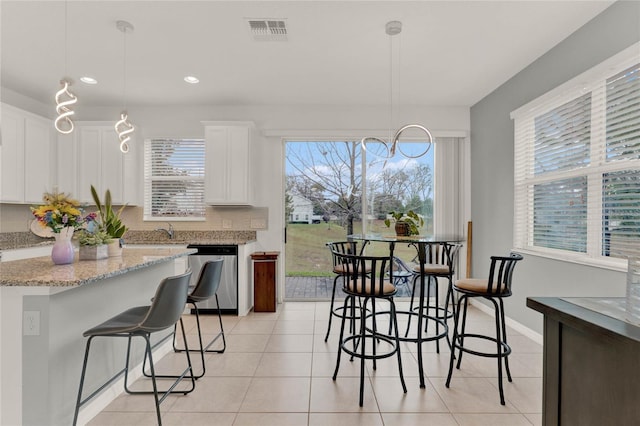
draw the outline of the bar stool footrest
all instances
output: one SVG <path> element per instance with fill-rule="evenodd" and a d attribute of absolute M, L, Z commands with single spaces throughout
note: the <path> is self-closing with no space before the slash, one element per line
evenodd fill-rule
<path fill-rule="evenodd" d="M 388 336 L 376 333 L 377 334 L 368 334 L 364 336 L 365 341 L 371 341 L 371 344 L 365 347 L 371 347 L 380 343 L 378 342 L 384 342 L 391 346 L 387 351 L 382 352 L 378 352 L 379 347 L 376 347 L 376 353 L 365 353 L 364 355 L 360 352 L 347 348 L 348 343 L 357 340 L 354 347 L 358 347 L 363 343 L 360 341 L 363 337 L 360 335 L 352 335 L 344 338 L 341 347 L 343 351 L 353 357 L 368 359 L 383 359 L 395 355 L 399 350 L 395 343 L 394 339 Z"/>
<path fill-rule="evenodd" d="M 465 341 L 468 339 L 481 339 L 493 342 L 497 345 L 499 341 L 494 337 L 470 333 L 466 333 L 464 334 L 458 334 L 452 342 L 453 348 L 461 350 L 464 352 L 479 356 L 493 358 L 502 358 L 510 355 L 512 351 L 510 346 L 506 342 L 500 341 L 502 349 L 501 355 L 496 352 L 484 352 L 472 349 L 461 344 L 460 341 Z"/>

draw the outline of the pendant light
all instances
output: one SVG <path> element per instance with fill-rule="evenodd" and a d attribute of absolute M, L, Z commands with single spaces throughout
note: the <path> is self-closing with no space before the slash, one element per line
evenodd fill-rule
<path fill-rule="evenodd" d="M 405 157 L 411 159 L 422 157 L 428 153 L 433 142 L 433 138 L 431 132 L 425 127 L 419 124 L 408 124 L 399 128 L 391 138 L 391 130 L 394 121 L 393 116 L 393 59 L 393 43 L 392 38 L 402 32 L 402 23 L 399 21 L 389 21 L 385 26 L 385 33 L 389 36 L 390 66 L 390 85 L 389 93 L 390 113 L 389 142 L 376 137 L 364 137 L 361 141 L 362 150 L 385 159 L 385 165 L 387 160 L 394 157 L 396 150 Z M 423 131 L 427 137 L 426 144 L 426 148 L 421 152 L 417 154 L 403 153 L 399 140 L 402 133 L 409 129 L 415 129 Z M 367 151 L 367 143 L 375 145 L 377 149 L 370 149 Z"/>
<path fill-rule="evenodd" d="M 123 33 L 123 110 L 120 115 L 120 120 L 117 121 L 115 125 L 115 130 L 118 135 L 118 138 L 120 142 L 120 151 L 125 154 L 129 151 L 129 147 L 128 143 L 131 139 L 131 135 L 134 131 L 134 127 L 128 120 L 128 114 L 126 110 L 126 36 L 127 32 L 132 32 L 134 29 L 133 25 L 126 21 L 120 20 L 116 22 L 116 28 Z"/>
<path fill-rule="evenodd" d="M 57 116 L 54 122 L 54 125 L 57 131 L 62 134 L 69 134 L 73 132 L 74 128 L 74 124 L 71 118 L 74 114 L 74 112 L 71 108 L 77 101 L 77 97 L 68 89 L 71 84 L 71 79 L 67 77 L 62 77 L 64 78 L 60 81 L 61 89 L 55 93 L 56 111 Z M 67 74 L 67 64 L 68 60 L 67 55 L 67 3 L 65 0 L 65 22 L 64 45 L 65 76 Z"/>

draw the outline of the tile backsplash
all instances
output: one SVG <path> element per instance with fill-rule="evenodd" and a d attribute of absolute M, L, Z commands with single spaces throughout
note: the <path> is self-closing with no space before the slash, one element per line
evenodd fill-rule
<path fill-rule="evenodd" d="M 166 222 L 171 223 L 174 229 L 188 231 L 239 231 L 250 230 L 255 231 L 267 229 L 268 223 L 268 207 L 207 207 L 206 221 L 143 221 L 143 209 L 140 205 L 131 207 L 126 207 L 122 214 L 122 220 L 130 230 L 153 230 L 159 227 L 167 227 Z M 29 225 L 33 218 L 28 205 L 0 204 L 0 233 L 29 231 Z"/>

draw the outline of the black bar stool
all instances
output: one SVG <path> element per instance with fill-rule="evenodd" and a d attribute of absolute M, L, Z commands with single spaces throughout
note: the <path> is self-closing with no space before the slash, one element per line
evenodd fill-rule
<path fill-rule="evenodd" d="M 330 305 L 330 312 L 327 330 L 324 341 L 327 342 L 330 333 L 333 315 L 341 319 L 344 314 L 343 306 L 335 307 L 335 297 L 337 285 L 337 281 L 342 278 L 349 276 L 352 272 L 349 264 L 343 264 L 336 254 L 342 254 L 361 255 L 366 243 L 364 243 L 358 252 L 357 242 L 351 241 L 340 241 L 338 242 L 330 242 L 325 244 L 330 250 L 332 257 L 333 271 L 336 276 L 335 277 L 333 283 L 332 295 Z"/>
<path fill-rule="evenodd" d="M 181 316 L 186 303 L 191 270 L 183 274 L 163 279 L 157 289 L 150 306 L 142 306 L 131 308 L 96 326 L 84 332 L 83 337 L 90 337 L 87 341 L 78 394 L 72 425 L 76 425 L 80 407 L 104 390 L 108 386 L 124 374 L 124 390 L 130 394 L 153 394 L 155 402 L 158 425 L 162 424 L 160 409 L 160 405 L 170 393 L 181 393 L 186 395 L 195 389 L 195 381 L 192 370 L 191 361 L 188 350 L 186 352 L 188 366 L 166 391 L 158 391 L 150 339 L 151 334 L 175 326 L 179 320 L 183 332 L 185 348 L 188 348 Z M 96 337 L 127 337 L 128 341 L 125 366 L 105 383 L 83 400 L 82 395 L 91 342 Z M 145 358 L 149 358 L 153 391 L 133 391 L 128 388 L 128 378 L 132 336 L 144 337 L 146 343 Z M 190 378 L 191 386 L 188 390 L 174 391 L 175 386 L 184 378 Z M 158 393 L 164 394 L 159 398 Z"/>
<path fill-rule="evenodd" d="M 199 349 L 188 349 L 193 352 L 197 351 L 200 352 L 202 365 L 202 373 L 194 376 L 197 379 L 203 377 L 206 371 L 205 359 L 204 357 L 205 353 L 224 353 L 226 349 L 226 342 L 217 292 L 220 284 L 224 259 L 215 259 L 204 263 L 201 269 L 197 282 L 188 295 L 186 303 L 191 305 L 195 313 L 198 333 Z M 220 330 L 207 345 L 203 345 L 199 309 L 197 303 L 205 301 L 215 296 L 218 319 Z M 174 325 L 173 347 L 175 352 L 181 352 L 186 349 L 176 347 L 176 328 Z M 222 349 L 208 349 L 220 338 L 222 338 Z M 160 376 L 156 375 L 156 377 L 165 378 L 174 378 L 178 376 Z"/>
<path fill-rule="evenodd" d="M 346 271 L 351 272 L 343 277 L 343 290 L 347 296 L 344 302 L 339 341 L 339 346 L 333 380 L 336 380 L 340 365 L 341 355 L 343 351 L 353 358 L 360 358 L 360 380 L 359 405 L 363 407 L 364 389 L 365 365 L 365 359 L 373 359 L 373 368 L 376 369 L 376 360 L 396 355 L 398 363 L 399 374 L 404 393 L 407 391 L 403 375 L 399 335 L 395 305 L 393 298 L 397 291 L 393 283 L 393 268 L 391 268 L 392 257 L 361 256 L 333 251 L 333 255 Z M 379 316 L 389 314 L 390 327 L 393 334 L 384 334 L 377 331 L 376 322 L 376 301 L 381 299 L 388 301 L 390 307 L 389 311 L 379 312 Z M 345 322 L 349 319 L 354 333 L 345 338 Z M 367 328 L 366 321 L 369 316 L 372 320 L 372 326 Z M 359 318 L 359 328 L 356 332 L 355 323 Z M 380 352 L 378 346 L 384 344 L 384 350 Z M 367 308 L 367 303 L 371 303 L 370 314 Z M 346 311 L 352 312 L 349 316 Z"/>
<path fill-rule="evenodd" d="M 463 352 L 479 356 L 497 358 L 498 364 L 498 380 L 501 405 L 505 405 L 502 377 L 502 363 L 504 358 L 505 369 L 510 383 L 512 380 L 508 363 L 508 356 L 512 351 L 507 342 L 506 328 L 503 299 L 512 295 L 511 289 L 513 272 L 517 262 L 524 258 L 519 254 L 511 253 L 509 257 L 491 256 L 489 279 L 476 279 L 472 278 L 457 280 L 453 286 L 455 290 L 461 293 L 458 303 L 455 318 L 449 369 L 445 387 L 449 388 L 452 375 L 455 355 L 455 350 L 458 349 L 458 359 L 456 369 L 460 368 Z M 481 297 L 491 302 L 494 308 L 495 316 L 496 333 L 495 337 L 465 332 L 468 300 L 475 297 Z M 496 352 L 482 352 L 465 346 L 465 339 L 479 339 L 491 341 L 496 343 Z M 460 331 L 458 329 L 461 306 L 464 301 Z"/>
<path fill-rule="evenodd" d="M 410 305 L 410 311 L 418 308 L 414 308 L 414 301 L 416 286 L 416 282 L 423 273 L 427 278 L 427 305 L 424 313 L 428 315 L 430 310 L 434 311 L 434 317 L 443 320 L 448 326 L 448 319 L 455 317 L 455 303 L 453 289 L 453 278 L 455 271 L 460 244 L 442 243 L 429 244 L 428 248 L 426 262 L 424 266 L 417 265 L 413 270 L 414 275 L 412 283 L 412 289 Z M 444 306 L 439 306 L 439 287 L 438 278 L 448 278 L 448 286 Z M 435 303 L 432 307 L 430 301 L 431 283 L 433 283 L 433 289 L 435 293 Z M 410 315 L 408 321 L 407 328 L 405 336 L 407 336 L 410 328 L 412 315 Z M 436 334 L 439 334 L 439 322 L 436 321 Z M 451 349 L 451 344 L 448 333 L 446 337 L 448 345 Z M 436 350 L 439 354 L 439 338 L 436 342 Z M 451 310 L 448 309 L 451 302 Z"/>

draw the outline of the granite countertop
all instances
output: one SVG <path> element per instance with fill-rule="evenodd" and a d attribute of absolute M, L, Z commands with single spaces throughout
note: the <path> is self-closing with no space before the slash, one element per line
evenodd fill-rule
<path fill-rule="evenodd" d="M 74 287 L 127 273 L 128 272 L 164 262 L 197 252 L 193 249 L 179 248 L 149 248 L 123 249 L 122 256 L 112 257 L 99 260 L 85 260 L 79 261 L 76 253 L 76 259 L 73 264 L 63 265 L 54 265 L 49 256 L 39 257 L 0 263 L 0 286 L 62 287 Z"/>

